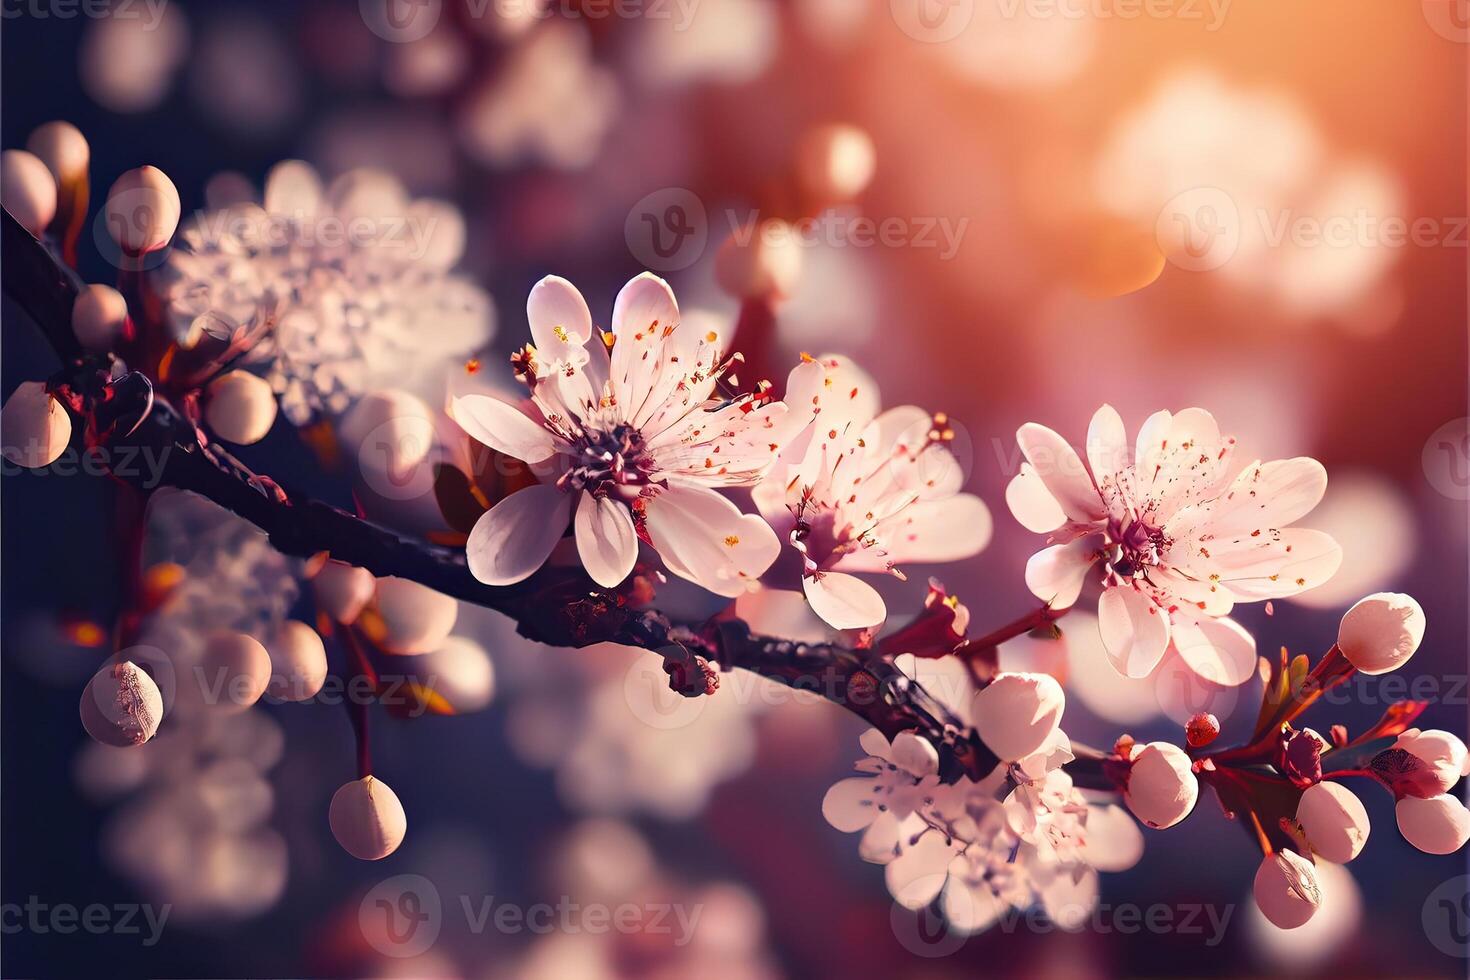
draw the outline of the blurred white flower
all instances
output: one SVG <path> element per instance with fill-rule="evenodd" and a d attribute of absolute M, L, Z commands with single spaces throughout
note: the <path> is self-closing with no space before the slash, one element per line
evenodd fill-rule
<path fill-rule="evenodd" d="M 538 161 L 559 169 L 576 170 L 589 166 L 596 158 L 621 102 L 615 74 L 592 62 L 590 37 L 579 23 L 555 19 L 542 24 L 508 53 L 505 65 L 478 85 L 461 107 L 458 118 L 458 135 L 467 152 L 479 162 L 498 169 Z"/>
<path fill-rule="evenodd" d="M 777 7 L 769 0 L 702 0 L 696 5 L 670 5 L 661 16 L 646 15 L 639 18 L 630 39 L 627 60 L 631 73 L 649 86 L 660 87 L 706 82 L 734 85 L 749 82 L 763 73 L 777 54 L 780 39 Z"/>
<path fill-rule="evenodd" d="M 291 423 L 302 425 L 317 413 L 340 414 L 367 389 L 390 385 L 440 401 L 450 365 L 487 343 L 493 330 L 493 306 L 483 290 L 451 271 L 462 255 L 465 231 L 460 213 L 445 202 L 410 199 L 395 177 L 374 170 L 349 171 L 324 188 L 314 170 L 304 162 L 287 161 L 274 167 L 267 179 L 263 205 L 246 204 L 200 214 L 181 235 L 181 243 L 155 277 L 177 337 L 186 340 L 205 334 L 225 340 L 251 322 L 266 318 L 271 326 L 250 353 L 250 360 L 262 363 Z"/>
<path fill-rule="evenodd" d="M 161 4 L 139 6 L 132 16 L 113 15 L 89 18 L 79 49 L 79 71 L 83 88 L 92 99 L 111 111 L 128 113 L 145 111 L 158 105 L 168 93 L 175 73 L 182 65 L 188 53 L 190 34 L 179 4 Z"/>
<path fill-rule="evenodd" d="M 1086 442 L 1086 461 L 1055 431 L 1033 422 L 1022 426 L 1016 437 L 1026 460 L 1005 493 L 1012 512 L 1022 525 L 1056 542 L 1027 562 L 1026 581 L 1034 595 L 1057 609 L 1073 606 L 1095 564 L 1102 562 L 1104 590 L 1098 604 L 1100 635 L 1114 665 L 1124 676 L 1143 677 L 1155 669 L 1171 643 L 1192 669 L 1207 680 L 1231 686 L 1246 682 L 1256 667 L 1254 638 L 1227 616 L 1235 603 L 1293 596 L 1330 578 L 1341 562 L 1341 548 L 1326 533 L 1288 526 L 1310 512 L 1325 492 L 1326 474 L 1320 463 L 1307 457 L 1252 464 L 1237 472 L 1233 464 L 1235 439 L 1222 436 L 1213 417 L 1203 409 L 1155 413 L 1142 426 L 1131 452 L 1121 417 L 1108 405 L 1093 415 Z"/>

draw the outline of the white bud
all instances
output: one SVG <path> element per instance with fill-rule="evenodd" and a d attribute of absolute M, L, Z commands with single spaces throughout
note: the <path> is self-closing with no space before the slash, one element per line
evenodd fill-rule
<path fill-rule="evenodd" d="M 265 691 L 271 676 L 271 660 L 265 648 L 250 635 L 227 629 L 212 633 L 206 642 L 198 670 L 191 679 L 199 684 L 203 698 L 222 713 L 236 713 L 247 709 L 258 701 Z"/>
<path fill-rule="evenodd" d="M 1338 782 L 1322 781 L 1307 788 L 1300 797 L 1295 819 L 1301 824 L 1313 851 L 1328 861 L 1338 864 L 1346 863 L 1358 856 L 1370 833 L 1370 822 L 1363 804 L 1354 793 Z"/>
<path fill-rule="evenodd" d="M 372 574 L 365 569 L 336 561 L 327 561 L 316 573 L 312 580 L 315 595 L 320 608 L 332 620 L 345 625 L 355 622 L 362 610 L 373 597 L 377 584 Z"/>
<path fill-rule="evenodd" d="M 136 255 L 160 249 L 170 241 L 179 223 L 181 207 L 178 193 L 170 178 L 155 166 L 145 166 L 126 172 L 115 181 L 108 193 L 105 206 L 106 223 L 109 233 L 125 252 Z"/>
<path fill-rule="evenodd" d="M 1125 802 L 1132 813 L 1147 825 L 1156 829 L 1168 828 L 1180 822 L 1192 811 L 1198 797 L 1198 782 L 1187 754 L 1177 746 L 1166 742 L 1152 742 L 1145 745 L 1135 745 L 1131 754 L 1132 760 L 1125 788 Z"/>
<path fill-rule="evenodd" d="M 87 684 L 80 701 L 80 714 L 83 725 L 90 736 L 99 742 L 115 746 L 133 746 L 143 744 L 155 734 L 163 715 L 162 695 L 153 679 L 141 668 L 130 660 L 106 665 Z"/>
<path fill-rule="evenodd" d="M 1060 684 L 1051 675 L 1038 673 L 1002 673 L 974 696 L 972 716 L 979 736 L 998 758 L 1006 762 L 1013 762 L 1036 753 L 1059 727 L 1065 704 L 1065 696 Z"/>
<path fill-rule="evenodd" d="M 862 128 L 846 124 L 831 124 L 812 129 L 803 136 L 797 149 L 795 164 L 798 179 L 809 192 L 827 201 L 847 201 L 861 193 L 872 179 L 877 164 L 873 140 Z"/>
<path fill-rule="evenodd" d="M 247 446 L 259 441 L 270 431 L 277 413 L 277 403 L 269 383 L 258 376 L 245 371 L 235 370 L 216 378 L 209 386 L 206 394 L 205 419 L 215 434 L 226 441 Z"/>
<path fill-rule="evenodd" d="M 1426 624 L 1423 610 L 1411 596 L 1399 593 L 1377 593 L 1361 599 L 1342 617 L 1337 645 L 1350 662 L 1361 672 L 1371 675 L 1386 673 L 1403 665 L 1416 651 L 1422 640 Z"/>
<path fill-rule="evenodd" d="M 21 150 L 6 150 L 0 156 L 0 202 L 13 217 L 34 236 L 41 236 L 54 218 L 57 207 L 57 187 L 55 179 L 45 163 L 32 153 Z"/>
<path fill-rule="evenodd" d="M 61 404 L 46 391 L 43 382 L 22 382 L 0 410 L 0 451 L 7 460 L 23 467 L 38 468 L 47 466 L 58 458 L 69 444 L 72 432 L 71 418 Z"/>
<path fill-rule="evenodd" d="M 1401 785 L 1413 785 L 1412 796 L 1433 796 L 1449 792 L 1463 775 L 1467 760 L 1467 747 L 1456 735 L 1445 731 L 1410 729 L 1400 734 L 1391 748 L 1406 751 L 1422 763 L 1425 768 L 1414 771 Z"/>
<path fill-rule="evenodd" d="M 380 645 L 388 652 L 403 654 L 417 654 L 431 651 L 442 646 L 456 622 L 458 609 L 456 600 L 410 580 L 394 577 L 377 579 L 376 596 L 377 608 L 384 630 Z"/>
<path fill-rule="evenodd" d="M 1254 878 L 1254 896 L 1257 904 L 1266 919 L 1280 929 L 1295 929 L 1310 920 L 1321 904 L 1321 895 L 1314 866 L 1303 857 L 1290 850 L 1281 850 L 1264 857 Z"/>
<path fill-rule="evenodd" d="M 63 186 L 85 178 L 90 161 L 90 147 L 85 137 L 77 127 L 66 121 L 56 120 L 44 124 L 33 130 L 27 142 L 27 149 L 43 162 L 51 172 L 57 184 Z"/>
<path fill-rule="evenodd" d="M 126 300 L 118 290 L 104 284 L 91 284 L 81 290 L 74 303 L 72 313 L 72 327 L 75 335 L 85 350 L 100 352 L 111 350 L 125 332 L 128 316 Z"/>
<path fill-rule="evenodd" d="M 393 853 L 401 843 L 406 833 L 406 814 L 396 794 L 384 783 L 371 775 L 345 784 L 335 792 L 329 807 L 329 823 L 334 836 L 343 849 L 360 860 L 379 860 Z"/>
<path fill-rule="evenodd" d="M 1470 840 L 1470 813 L 1460 799 L 1447 793 L 1427 799 L 1409 796 L 1399 799 L 1395 808 L 1398 827 L 1403 837 L 1416 848 L 1427 853 L 1442 855 L 1456 852 Z"/>
<path fill-rule="evenodd" d="M 440 648 L 420 658 L 415 664 L 414 672 L 418 679 L 442 696 L 457 713 L 466 713 L 482 709 L 492 701 L 494 689 L 494 669 L 493 664 L 483 647 L 468 638 L 451 635 Z"/>
<path fill-rule="evenodd" d="M 361 467 L 373 467 L 391 476 L 408 472 L 426 458 L 434 443 L 434 415 L 423 400 L 407 392 L 391 389 L 371 393 L 362 398 L 344 418 L 340 430 L 343 441 L 356 456 Z"/>
<path fill-rule="evenodd" d="M 271 695 L 285 701 L 303 701 L 314 697 L 324 686 L 328 668 L 323 641 L 316 631 L 306 624 L 296 620 L 285 620 L 267 649 L 273 666 L 268 688 Z"/>
<path fill-rule="evenodd" d="M 776 219 L 769 219 L 741 229 L 724 242 L 716 256 L 716 278 L 721 287 L 730 295 L 743 299 L 784 298 L 792 294 L 799 279 L 802 262 L 802 246 L 796 230 L 789 223 Z"/>

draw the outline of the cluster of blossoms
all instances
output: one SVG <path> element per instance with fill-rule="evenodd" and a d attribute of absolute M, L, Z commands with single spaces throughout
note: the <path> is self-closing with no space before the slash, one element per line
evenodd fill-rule
<path fill-rule="evenodd" d="M 517 405 L 483 393 L 454 398 L 451 413 L 469 435 L 492 449 L 538 467 L 545 480 L 506 496 L 478 519 L 466 545 L 471 570 L 480 581 L 496 586 L 520 582 L 543 566 L 571 522 L 581 563 L 600 586 L 617 586 L 634 570 L 640 541 L 655 549 L 667 570 L 721 596 L 735 597 L 753 589 L 778 561 L 784 538 L 799 561 L 799 582 L 816 614 L 839 630 L 878 626 L 887 614 L 880 595 L 851 571 L 893 571 L 897 561 L 951 561 L 978 553 L 990 539 L 990 516 L 979 498 L 958 492 L 965 476 L 946 443 L 952 437 L 942 419 L 910 406 L 878 414 L 875 387 L 859 370 L 837 358 L 806 358 L 788 375 L 784 400 L 773 399 L 765 382 L 752 392 L 726 395 L 720 388 L 741 362 L 718 331 L 683 323 L 673 293 L 663 280 L 646 273 L 628 282 L 616 299 L 610 332 L 597 330 L 582 294 L 562 278 L 548 277 L 535 286 L 526 305 L 533 339 L 512 361 L 531 398 Z M 762 516 L 745 514 L 719 490 L 752 486 Z"/>
<path fill-rule="evenodd" d="M 268 320 L 261 341 L 252 347 L 245 363 L 260 364 L 289 421 L 302 426 L 320 412 L 338 416 L 365 392 L 389 384 L 437 399 L 443 366 L 482 347 L 492 337 L 493 313 L 488 294 L 452 270 L 464 252 L 465 230 L 461 214 L 445 202 L 411 199 L 394 176 L 375 170 L 351 170 L 327 184 L 303 161 L 284 161 L 270 171 L 259 204 L 238 192 L 187 223 L 153 284 L 166 305 L 168 322 L 178 343 L 191 348 L 206 337 L 225 341 Z"/>

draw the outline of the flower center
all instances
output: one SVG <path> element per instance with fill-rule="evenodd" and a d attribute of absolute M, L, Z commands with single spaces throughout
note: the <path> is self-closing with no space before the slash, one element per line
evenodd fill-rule
<path fill-rule="evenodd" d="M 1172 542 L 1162 529 L 1139 519 L 1132 519 L 1124 523 L 1116 518 L 1109 521 L 1109 539 L 1112 546 L 1108 563 L 1112 571 L 1121 578 L 1128 579 L 1144 574 L 1148 567 L 1161 564 L 1163 554 Z"/>
<path fill-rule="evenodd" d="M 610 430 L 588 429 L 575 441 L 570 467 L 559 479 L 557 485 L 566 492 L 615 492 L 619 487 L 640 486 L 649 482 L 654 469 L 653 459 L 645 453 L 643 437 L 637 427 L 623 423 Z"/>

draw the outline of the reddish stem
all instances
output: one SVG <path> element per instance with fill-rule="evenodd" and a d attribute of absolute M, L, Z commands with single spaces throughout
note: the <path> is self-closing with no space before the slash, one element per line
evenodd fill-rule
<path fill-rule="evenodd" d="M 1066 614 L 1070 609 L 1055 610 L 1049 606 L 1043 606 L 1028 613 L 1020 618 L 981 637 L 969 640 L 967 645 L 977 649 L 996 646 L 1054 622 Z"/>
<path fill-rule="evenodd" d="M 340 631 L 350 656 L 350 668 L 347 673 L 344 696 L 355 737 L 358 778 L 363 779 L 373 774 L 370 749 L 370 730 L 367 699 L 356 697 L 354 683 L 358 677 L 365 677 L 375 691 L 377 686 L 376 674 L 360 641 L 351 627 L 343 626 Z"/>

